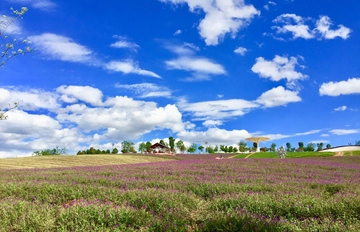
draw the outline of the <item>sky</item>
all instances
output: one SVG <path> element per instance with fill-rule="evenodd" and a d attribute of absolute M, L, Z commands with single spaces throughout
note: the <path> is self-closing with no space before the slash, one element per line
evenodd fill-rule
<path fill-rule="evenodd" d="M 6 31 L 7 36 L 21 40 L 29 40 L 36 52 L 10 59 L 0 70 L 0 108 L 6 108 L 10 102 L 20 103 L 19 109 L 7 113 L 9 119 L 0 121 L 0 158 L 28 156 L 38 150 L 66 147 L 69 155 L 92 147 L 103 150 L 112 148 L 112 142 L 119 150 L 122 140 L 132 141 L 136 144 L 149 141 L 153 143 L 170 136 L 182 140 L 188 145 L 195 143 L 199 145 L 235 145 L 249 137 L 265 136 L 272 139 L 259 145 L 269 147 L 274 142 L 278 147 L 290 142 L 296 149 L 299 142 L 330 143 L 332 147 L 353 144 L 360 139 L 360 19 L 355 9 L 360 9 L 360 2 L 356 0 L 341 1 L 285 0 L 135 0 L 129 1 L 61 0 L 0 0 L 0 15 L 11 16 L 11 6 L 17 11 L 26 6 L 29 10 Z"/>

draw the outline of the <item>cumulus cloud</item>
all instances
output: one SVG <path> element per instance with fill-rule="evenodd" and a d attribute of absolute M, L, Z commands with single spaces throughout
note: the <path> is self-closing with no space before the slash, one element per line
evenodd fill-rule
<path fill-rule="evenodd" d="M 184 46 L 168 46 L 167 48 L 171 51 L 178 54 L 178 58 L 166 61 L 165 62 L 168 69 L 176 69 L 191 72 L 192 76 L 184 80 L 188 81 L 197 81 L 210 80 L 212 75 L 222 75 L 226 74 L 224 67 L 207 58 L 201 57 L 196 56 L 194 50 L 188 48 Z"/>
<path fill-rule="evenodd" d="M 298 92 L 288 91 L 290 90 L 285 90 L 284 87 L 280 86 L 275 88 L 274 88 L 262 94 L 255 102 L 262 104 L 264 108 L 267 108 L 279 106 L 285 106 L 289 103 L 294 102 L 300 102 L 302 99 L 298 96 Z"/>
<path fill-rule="evenodd" d="M 41 108 L 45 109 L 49 109 L 49 110 L 58 108 L 61 106 L 58 102 L 58 96 L 54 93 L 36 89 L 20 90 L 15 88 L 5 89 L 0 87 L 0 108 L 5 108 L 11 102 L 16 102 L 20 104 L 20 109 L 32 111 L 37 110 Z"/>
<path fill-rule="evenodd" d="M 183 45 L 186 47 L 188 47 L 196 51 L 200 51 L 200 48 L 194 44 L 192 43 L 183 42 L 185 43 Z"/>
<path fill-rule="evenodd" d="M 102 105 L 102 99 L 103 95 L 101 91 L 99 89 L 88 86 L 68 86 L 64 85 L 59 87 L 56 90 L 58 93 L 63 94 L 61 99 L 66 101 L 64 102 L 68 103 L 72 103 L 76 102 L 76 98 L 87 103 L 90 103 L 91 105 L 98 106 Z"/>
<path fill-rule="evenodd" d="M 116 84 L 115 87 L 118 88 L 124 88 L 126 89 L 133 90 L 137 95 L 138 93 L 138 97 L 142 98 L 155 97 L 165 97 L 170 98 L 171 96 L 171 91 L 169 88 L 161 86 L 151 83 L 143 83 L 139 84 L 125 85 Z"/>
<path fill-rule="evenodd" d="M 203 126 L 210 127 L 214 127 L 218 126 L 223 125 L 223 122 L 219 120 L 207 120 L 201 124 L 205 125 Z"/>
<path fill-rule="evenodd" d="M 295 67 L 299 65 L 298 61 L 296 57 L 290 57 L 290 59 L 276 55 L 274 59 L 270 61 L 266 60 L 262 57 L 257 58 L 255 63 L 251 70 L 255 73 L 259 74 L 262 78 L 269 78 L 273 81 L 278 81 L 282 79 L 287 79 L 288 82 L 293 82 L 297 80 L 301 80 L 307 78 L 307 75 L 303 74 L 300 72 L 295 71 Z"/>
<path fill-rule="evenodd" d="M 339 25 L 337 30 L 329 29 L 333 24 L 331 20 L 328 16 L 320 16 L 320 19 L 316 21 L 316 26 L 312 29 L 307 25 L 305 23 L 313 20 L 310 18 L 304 18 L 300 16 L 293 14 L 282 14 L 272 21 L 275 23 L 280 24 L 285 24 L 282 26 L 273 26 L 272 29 L 275 29 L 277 34 L 282 34 L 291 33 L 294 40 L 298 38 L 309 39 L 317 38 L 318 39 L 334 39 L 337 37 L 339 37 L 345 40 L 345 39 L 349 38 L 351 31 L 352 30 L 342 25 Z"/>
<path fill-rule="evenodd" d="M 129 42 L 127 38 L 123 36 L 120 36 L 114 35 L 113 38 L 117 38 L 118 40 L 118 41 L 110 45 L 111 47 L 120 48 L 127 48 L 136 52 L 139 47 L 140 49 L 140 46 L 135 43 L 131 42 Z"/>
<path fill-rule="evenodd" d="M 230 100 L 225 100 L 209 101 L 194 103 L 189 103 L 185 100 L 181 100 L 177 105 L 179 106 L 180 110 L 187 112 L 191 112 L 193 114 L 194 120 L 214 120 L 232 117 L 237 116 L 241 116 L 245 114 L 252 109 L 260 106 L 256 103 L 240 99 L 232 99 Z"/>
<path fill-rule="evenodd" d="M 130 59 L 126 59 L 128 60 L 120 61 L 112 61 L 108 63 L 104 66 L 106 70 L 117 72 L 121 72 L 125 74 L 133 73 L 146 76 L 151 76 L 157 78 L 162 78 L 160 76 L 153 72 L 141 69 L 139 67 L 138 63 Z"/>
<path fill-rule="evenodd" d="M 244 0 L 209 0 L 205 1 L 193 0 L 159 0 L 165 2 L 170 2 L 174 4 L 181 4 L 186 3 L 189 7 L 191 12 L 195 12 L 198 10 L 202 10 L 205 14 L 205 18 L 201 20 L 198 29 L 201 37 L 205 39 L 205 43 L 208 45 L 217 45 L 225 36 L 227 34 L 231 33 L 234 38 L 239 30 L 247 26 L 252 18 L 257 15 L 260 15 L 260 11 L 259 11 L 252 5 L 247 5 Z"/>
<path fill-rule="evenodd" d="M 64 61 L 76 62 L 87 63 L 91 63 L 95 62 L 92 56 L 92 51 L 86 47 L 75 42 L 70 38 L 50 33 L 45 33 L 40 35 L 34 36 L 30 36 L 28 40 L 32 41 L 41 53 L 45 54 L 48 58 L 61 60 Z"/>
<path fill-rule="evenodd" d="M 326 95 L 331 96 L 336 96 L 354 94 L 359 94 L 360 92 L 360 78 L 350 78 L 346 81 L 334 82 L 323 83 L 320 88 L 319 93 L 320 91 L 320 96 Z"/>
<path fill-rule="evenodd" d="M 334 130 L 330 130 L 329 132 L 336 135 L 344 135 L 351 134 L 360 133 L 360 130 L 358 129 L 332 129 Z"/>
<path fill-rule="evenodd" d="M 177 134 L 179 138 L 186 141 L 190 141 L 195 143 L 202 144 L 205 142 L 203 141 L 208 141 L 209 145 L 223 144 L 226 145 L 237 144 L 240 140 L 244 140 L 246 138 L 251 137 L 251 134 L 245 130 L 233 130 L 229 131 L 227 130 L 221 129 L 214 127 L 216 128 L 210 128 L 206 131 L 182 131 Z"/>
<path fill-rule="evenodd" d="M 6 0 L 12 3 L 30 4 L 33 7 L 38 9 L 48 11 L 46 10 L 51 10 L 56 7 L 56 4 L 53 2 L 49 0 Z"/>
<path fill-rule="evenodd" d="M 347 106 L 340 106 L 340 107 L 333 109 L 336 111 L 345 111 L 347 108 Z"/>
<path fill-rule="evenodd" d="M 242 47 L 238 47 L 238 48 L 234 50 L 234 52 L 241 55 L 242 56 L 246 55 L 245 54 L 248 50 L 246 48 Z"/>

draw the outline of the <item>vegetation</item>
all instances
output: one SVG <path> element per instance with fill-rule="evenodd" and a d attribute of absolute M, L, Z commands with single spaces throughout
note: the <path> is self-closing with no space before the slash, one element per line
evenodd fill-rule
<path fill-rule="evenodd" d="M 116 148 L 114 148 L 112 152 L 109 149 L 105 151 L 106 150 L 95 149 L 94 147 L 90 147 L 90 149 L 81 151 L 78 152 L 77 155 L 84 155 L 88 154 L 86 155 L 97 154 L 109 154 L 111 153 L 116 154 L 118 153 L 118 149 Z M 117 153 L 114 153 L 115 152 Z"/>
<path fill-rule="evenodd" d="M 238 159 L 208 160 L 190 160 L 143 164 L 45 169 L 40 169 L 24 171 L 8 170 L 0 172 L 0 231 L 177 231 L 360 231 L 360 171 L 360 165 L 353 164 L 354 157 L 342 157 L 345 164 L 340 164 L 302 159 L 271 160 L 265 159 L 249 159 L 245 161 Z M 84 158 L 81 156 L 72 156 L 76 158 Z M 49 157 L 33 157 L 33 159 Z"/>
<path fill-rule="evenodd" d="M 56 155 L 61 155 L 66 154 L 66 148 L 61 148 L 57 147 L 53 149 L 48 149 L 40 151 L 37 151 L 33 152 L 32 156 L 39 156 Z"/>
<path fill-rule="evenodd" d="M 121 152 L 124 153 L 130 153 L 128 152 L 136 153 L 136 152 L 133 146 L 136 145 L 132 142 L 130 141 L 126 141 L 126 140 L 121 143 L 122 144 L 122 148 Z"/>
<path fill-rule="evenodd" d="M 328 157 L 333 156 L 336 154 L 333 152 L 287 152 L 286 154 L 286 158 L 296 158 L 315 157 Z M 258 152 L 260 153 L 255 153 L 248 158 L 263 158 L 278 159 L 279 157 L 277 153 L 275 152 Z M 241 154 L 234 157 L 232 158 L 245 158 L 250 153 L 244 153 L 246 154 Z"/>

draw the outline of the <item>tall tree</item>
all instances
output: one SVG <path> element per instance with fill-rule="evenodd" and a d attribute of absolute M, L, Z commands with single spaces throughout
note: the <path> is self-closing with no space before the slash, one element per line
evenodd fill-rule
<path fill-rule="evenodd" d="M 214 149 L 214 151 L 215 153 L 219 151 L 218 145 L 216 145 Z"/>
<path fill-rule="evenodd" d="M 122 144 L 122 148 L 121 152 L 123 153 L 127 153 L 131 150 L 130 149 L 134 144 L 134 143 L 130 141 L 126 141 L 126 140 L 121 143 Z"/>
<path fill-rule="evenodd" d="M 146 151 L 149 152 L 150 150 L 151 145 L 152 146 L 151 142 L 147 141 L 149 142 L 146 142 Z"/>
<path fill-rule="evenodd" d="M 181 149 L 184 145 L 183 141 L 182 140 L 178 140 L 180 141 L 176 142 L 176 147 L 182 152 L 184 151 Z"/>
<path fill-rule="evenodd" d="M 138 149 L 142 154 L 146 149 L 146 144 L 143 142 L 139 144 L 139 149 Z"/>
<path fill-rule="evenodd" d="M 326 144 L 328 145 L 326 146 L 328 149 L 332 147 L 331 146 L 330 144 Z M 360 145 L 360 144 L 359 143 L 359 145 Z"/>
<path fill-rule="evenodd" d="M 240 153 L 241 152 L 245 152 L 245 148 L 247 145 L 247 143 L 243 141 L 240 141 L 238 144 Z"/>
<path fill-rule="evenodd" d="M 291 148 L 291 144 L 288 142 L 287 144 L 286 142 L 287 151 L 290 152 Z"/>
<path fill-rule="evenodd" d="M 175 146 L 175 139 L 173 137 L 169 137 L 169 143 L 171 150 L 173 150 L 174 152 Z"/>
<path fill-rule="evenodd" d="M 317 147 L 318 147 L 317 151 L 321 151 L 323 149 L 323 145 L 325 145 L 321 142 L 319 143 L 317 143 Z"/>
<path fill-rule="evenodd" d="M 159 143 L 165 146 L 166 146 L 165 142 L 163 142 L 165 141 L 161 139 Z"/>
<path fill-rule="evenodd" d="M 299 147 L 300 150 L 304 150 L 304 146 L 303 142 L 300 142 L 298 143 Z"/>
<path fill-rule="evenodd" d="M 204 148 L 203 146 L 199 146 L 198 148 L 200 151 L 201 154 Z"/>
<path fill-rule="evenodd" d="M 272 151 L 275 151 L 276 145 L 275 143 L 272 143 L 271 146 Z"/>

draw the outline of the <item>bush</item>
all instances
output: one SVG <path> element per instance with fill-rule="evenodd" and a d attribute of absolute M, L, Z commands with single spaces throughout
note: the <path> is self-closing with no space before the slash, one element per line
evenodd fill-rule
<path fill-rule="evenodd" d="M 118 154 L 119 152 L 117 148 L 114 148 L 112 152 L 112 154 Z"/>
<path fill-rule="evenodd" d="M 36 151 L 31 155 L 36 156 L 40 156 L 55 155 L 59 155 L 66 154 L 66 150 L 65 146 L 64 148 L 57 148 L 59 147 L 52 149 L 48 149 L 40 151 Z"/>

